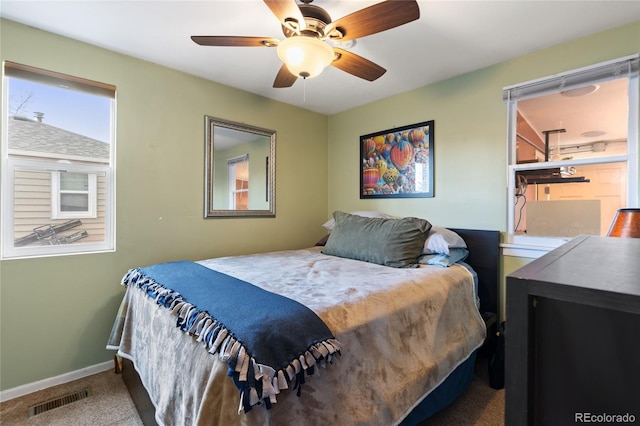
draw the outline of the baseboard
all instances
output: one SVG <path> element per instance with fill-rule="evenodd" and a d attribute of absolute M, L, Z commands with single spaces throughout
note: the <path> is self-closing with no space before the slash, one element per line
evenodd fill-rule
<path fill-rule="evenodd" d="M 2 391 L 0 391 L 0 402 L 6 401 L 32 393 L 41 390 L 66 383 L 115 368 L 113 361 L 106 362 L 87 367 L 57 376 L 30 383 Z"/>

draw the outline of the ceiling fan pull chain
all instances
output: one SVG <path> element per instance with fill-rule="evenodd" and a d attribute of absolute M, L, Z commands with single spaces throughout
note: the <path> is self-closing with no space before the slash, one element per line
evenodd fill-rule
<path fill-rule="evenodd" d="M 306 78 L 303 78 L 303 102 L 306 103 Z"/>

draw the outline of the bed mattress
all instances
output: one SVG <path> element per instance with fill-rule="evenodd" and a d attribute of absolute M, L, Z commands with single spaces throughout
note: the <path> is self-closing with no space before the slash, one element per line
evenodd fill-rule
<path fill-rule="evenodd" d="M 406 268 L 394 268 L 322 254 L 320 246 L 307 249 L 208 259 L 198 263 L 303 303 L 315 312 L 328 326 L 343 346 L 342 355 L 332 364 L 308 377 L 300 395 L 288 390 L 281 392 L 271 410 L 260 407 L 239 415 L 239 392 L 227 374 L 227 365 L 191 337 L 175 328 L 176 318 L 136 288 L 128 287 L 110 342 L 120 355 L 132 361 L 156 408 L 156 419 L 159 424 L 210 425 L 292 425 L 307 424 L 392 425 L 400 422 L 410 411 L 484 342 L 485 326 L 477 307 L 472 274 L 463 266 Z"/>

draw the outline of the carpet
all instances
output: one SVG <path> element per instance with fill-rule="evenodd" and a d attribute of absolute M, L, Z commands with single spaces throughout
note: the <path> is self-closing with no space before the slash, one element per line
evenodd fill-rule
<path fill-rule="evenodd" d="M 120 375 L 111 370 L 0 403 L 0 424 L 9 426 L 30 425 L 65 426 L 73 425 L 110 426 L 139 426 L 143 425 Z M 420 424 L 420 426 L 504 426 L 504 389 L 498 390 L 490 388 L 487 370 L 487 358 L 479 357 L 475 368 L 476 378 L 469 387 L 452 405 Z M 81 391 L 90 389 L 90 396 L 43 412 L 29 418 L 29 407 L 72 393 Z"/>

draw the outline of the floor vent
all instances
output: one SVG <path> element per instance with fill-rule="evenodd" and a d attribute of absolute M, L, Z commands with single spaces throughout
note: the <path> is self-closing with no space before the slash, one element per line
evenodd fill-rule
<path fill-rule="evenodd" d="M 29 407 L 29 418 L 43 413 L 86 398 L 91 396 L 91 392 L 89 388 L 87 388 L 82 390 L 68 394 L 62 396 L 54 399 L 49 400 L 39 404 L 35 405 Z"/>

